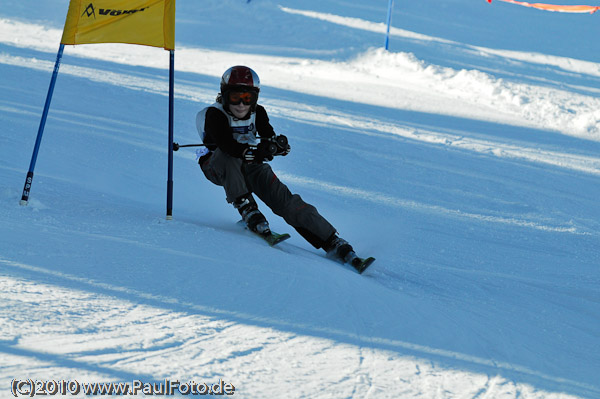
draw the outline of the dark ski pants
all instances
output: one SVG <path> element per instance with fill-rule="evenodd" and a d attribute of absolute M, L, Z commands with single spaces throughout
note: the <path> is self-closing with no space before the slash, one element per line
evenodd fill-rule
<path fill-rule="evenodd" d="M 218 149 L 209 157 L 201 163 L 201 169 L 208 180 L 217 185 L 224 187 L 227 201 L 232 204 L 240 196 L 252 193 L 256 194 L 276 215 L 281 217 L 309 242 L 316 248 L 322 248 L 325 243 L 337 230 L 323 217 L 319 213 L 315 207 L 303 201 L 299 195 L 291 193 L 287 186 L 279 180 L 267 163 L 253 164 L 243 163 L 241 159 L 232 157 Z"/>

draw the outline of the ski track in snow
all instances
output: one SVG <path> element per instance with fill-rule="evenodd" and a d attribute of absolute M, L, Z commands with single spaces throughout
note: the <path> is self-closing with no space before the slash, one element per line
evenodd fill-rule
<path fill-rule="evenodd" d="M 0 263 L 4 268 L 25 270 L 39 277 L 49 275 L 55 280 L 65 280 L 80 286 L 91 286 L 104 292 L 140 299 L 148 304 L 143 305 L 104 294 L 97 294 L 19 279 L 6 275 L 0 280 L 2 301 L 5 305 L 0 311 L 11 323 L 2 330 L 9 336 L 18 337 L 10 341 L 0 341 L 0 346 L 6 354 L 0 357 L 0 362 L 9 374 L 11 369 L 5 362 L 17 363 L 20 368 L 21 357 L 39 357 L 39 361 L 27 366 L 32 375 L 51 372 L 54 379 L 67 379 L 75 371 L 82 376 L 80 382 L 145 379 L 152 382 L 152 375 L 172 375 L 181 380 L 215 379 L 219 375 L 237 374 L 246 389 L 255 389 L 254 394 L 260 393 L 260 387 L 253 387 L 243 374 L 244 362 L 252 362 L 253 357 L 268 356 L 274 371 L 279 363 L 286 363 L 290 355 L 297 351 L 305 352 L 307 344 L 316 356 L 310 357 L 311 367 L 330 372 L 331 362 L 342 362 L 353 357 L 352 352 L 359 351 L 365 370 L 360 365 L 352 373 L 362 380 L 373 379 L 372 383 L 364 384 L 362 389 L 386 397 L 390 389 L 383 384 L 408 379 L 416 392 L 406 392 L 410 395 L 418 394 L 420 384 L 451 384 L 454 394 L 465 395 L 481 394 L 492 395 L 502 385 L 507 390 L 537 395 L 530 387 L 512 382 L 497 376 L 490 380 L 481 375 L 445 369 L 410 358 L 398 362 L 397 351 L 409 351 L 527 374 L 551 381 L 593 390 L 591 386 L 543 374 L 526 368 L 399 341 L 372 337 L 348 336 L 346 332 L 306 326 L 300 328 L 343 340 L 359 341 L 360 346 L 334 345 L 328 340 L 301 337 L 269 328 L 258 328 L 244 322 L 265 324 L 284 330 L 291 326 L 281 325 L 281 320 L 257 320 L 253 315 L 233 314 L 168 297 L 156 296 L 142 292 L 0 258 Z M 199 376 L 195 372 L 207 361 L 213 370 L 213 374 Z M 393 352 L 366 349 L 374 345 L 393 348 Z M 368 364 L 378 362 L 377 375 L 370 375 Z M 540 398 L 569 397 L 540 392 Z M 17 318 L 9 309 L 17 305 L 22 316 Z M 178 358 L 174 370 L 164 358 Z M 287 354 L 282 357 L 277 356 L 281 344 L 285 345 Z M 214 339 L 218 334 L 222 347 L 213 347 Z M 270 390 L 262 394 L 284 395 L 286 391 L 278 392 Z M 339 391 L 340 385 L 331 381 L 333 392 Z M 134 366 L 139 371 L 133 374 L 124 371 Z M 126 324 L 115 324 L 113 319 L 127 320 Z M 180 367 L 188 362 L 195 365 L 190 369 Z M 165 306 L 180 309 L 176 312 L 164 310 Z M 46 319 L 52 313 L 54 321 L 48 325 Z M 366 392 L 354 392 L 350 397 L 362 396 Z M 41 327 L 44 331 L 41 338 L 35 332 Z M 299 368 L 302 360 L 293 356 Z M 133 343 L 133 337 L 144 337 Z M 415 377 L 413 367 L 420 369 Z M 6 387 L 9 382 L 0 380 Z"/>

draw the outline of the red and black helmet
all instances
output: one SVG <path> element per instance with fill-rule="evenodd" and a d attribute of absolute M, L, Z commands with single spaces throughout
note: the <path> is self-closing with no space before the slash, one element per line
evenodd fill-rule
<path fill-rule="evenodd" d="M 254 102 L 255 104 L 260 90 L 260 81 L 258 75 L 249 67 L 237 65 L 229 68 L 223 75 L 221 79 L 220 89 L 222 97 L 225 103 L 227 103 L 228 96 L 228 92 L 233 91 L 250 92 L 255 93 Z"/>

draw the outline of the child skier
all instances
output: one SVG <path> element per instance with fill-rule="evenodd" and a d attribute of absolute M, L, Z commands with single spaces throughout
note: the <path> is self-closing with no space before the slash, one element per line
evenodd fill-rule
<path fill-rule="evenodd" d="M 260 88 L 259 78 L 253 70 L 245 66 L 233 66 L 224 73 L 221 80 L 220 90 L 215 103 L 199 112 L 196 118 L 196 126 L 206 148 L 199 153 L 199 164 L 206 178 L 214 184 L 224 187 L 227 201 L 232 204 L 239 212 L 248 229 L 258 234 L 267 235 L 271 233 L 267 220 L 259 210 L 253 194 L 262 200 L 276 215 L 280 216 L 310 243 L 316 248 L 323 248 L 330 257 L 353 264 L 360 273 L 366 268 L 356 256 L 350 244 L 338 236 L 336 230 L 325 218 L 320 215 L 315 207 L 307 203 L 297 194 L 293 194 L 277 177 L 266 162 L 272 160 L 274 155 L 285 156 L 291 151 L 286 136 L 276 134 L 270 123 L 265 108 L 257 104 Z"/>

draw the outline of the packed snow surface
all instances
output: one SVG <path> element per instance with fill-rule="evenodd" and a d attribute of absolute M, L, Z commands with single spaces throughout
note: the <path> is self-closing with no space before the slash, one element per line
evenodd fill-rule
<path fill-rule="evenodd" d="M 194 115 L 215 100 L 221 75 L 230 65 L 250 65 L 261 77 L 260 103 L 266 107 L 275 130 L 291 139 L 292 153 L 270 162 L 280 179 L 322 213 L 361 255 L 378 258 L 364 276 L 327 259 L 261 203 L 274 231 L 292 233 L 292 238 L 273 249 L 235 225 L 239 214 L 226 202 L 223 190 L 207 181 L 196 164 L 194 149 L 183 148 L 174 155 L 174 220 L 165 220 L 167 163 L 168 52 L 157 48 L 113 44 L 66 46 L 36 166 L 29 205 L 19 204 L 68 6 L 68 0 L 3 0 L 0 22 L 0 398 L 11 398 L 19 381 L 147 383 L 227 384 L 239 398 L 596 398 L 600 396 L 600 74 L 599 15 L 573 15 L 535 10 L 498 2 L 444 1 L 395 2 L 388 50 L 383 49 L 388 2 L 217 0 L 178 2 L 175 62 L 175 141 L 182 144 L 198 143 Z"/>

